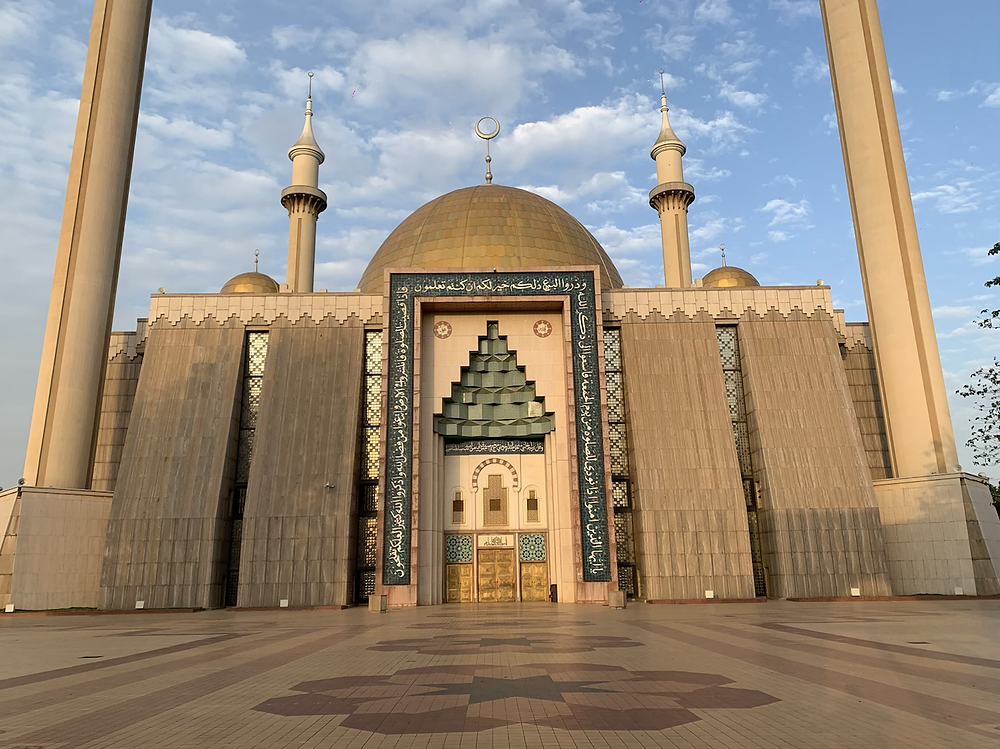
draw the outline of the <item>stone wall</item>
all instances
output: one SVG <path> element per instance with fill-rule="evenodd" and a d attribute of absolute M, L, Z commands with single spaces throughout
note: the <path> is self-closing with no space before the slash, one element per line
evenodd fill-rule
<path fill-rule="evenodd" d="M 98 491 L 114 491 L 142 364 L 142 355 L 137 353 L 130 357 L 125 351 L 118 352 L 108 362 L 106 367 L 98 434 L 91 484 L 91 488 Z"/>
<path fill-rule="evenodd" d="M 199 326 L 183 320 L 176 326 L 152 325 L 147 341 L 142 370 L 123 451 L 107 534 L 107 552 L 102 573 L 100 607 L 107 609 L 131 609 L 139 599 L 149 608 L 218 606 L 221 602 L 221 588 L 228 551 L 228 507 L 235 456 L 236 412 L 245 330 L 235 319 L 221 325 L 210 319 Z"/>
<path fill-rule="evenodd" d="M 894 593 L 901 595 L 928 594 L 953 595 L 994 595 L 1000 593 L 997 580 L 1000 570 L 1000 521 L 992 505 L 989 489 L 982 480 L 963 474 L 945 474 L 927 477 L 891 479 L 875 482 L 874 488 L 884 528 L 889 569 Z"/>
<path fill-rule="evenodd" d="M 0 492 L 0 607 L 5 607 L 10 601 L 10 593 L 12 588 L 14 569 L 14 559 L 17 541 L 17 528 L 20 512 L 20 489 L 14 488 Z"/>
<path fill-rule="evenodd" d="M 362 322 L 353 317 L 341 326 L 330 316 L 317 326 L 306 320 L 293 324 L 280 318 L 271 329 L 243 522 L 238 600 L 241 607 L 277 606 L 282 598 L 292 605 L 344 605 L 352 602 L 358 443 L 364 337 Z"/>
<path fill-rule="evenodd" d="M 837 331 L 828 315 L 786 319 L 772 312 L 763 318 L 748 312 L 738 325 L 755 475 L 763 490 L 760 514 L 762 541 L 770 595 L 782 598 L 848 596 L 857 587 L 862 595 L 887 595 L 890 591 L 882 530 L 868 467 L 839 350 Z"/>
<path fill-rule="evenodd" d="M 32 487 L 23 487 L 0 495 L 0 519 L 6 530 L 0 541 L 0 607 L 12 602 L 17 610 L 35 610 L 97 607 L 107 522 L 111 501 L 111 493 Z"/>
<path fill-rule="evenodd" d="M 654 312 L 643 321 L 631 313 L 623 319 L 621 330 L 635 506 L 634 519 L 641 596 L 650 600 L 704 598 L 706 589 L 721 598 L 754 598 L 747 516 L 714 323 L 711 319 L 694 322 L 683 316 L 667 319 Z"/>
<path fill-rule="evenodd" d="M 872 480 L 892 478 L 892 466 L 874 353 L 868 323 L 852 323 L 847 326 L 848 336 L 841 348 L 843 363 Z"/>

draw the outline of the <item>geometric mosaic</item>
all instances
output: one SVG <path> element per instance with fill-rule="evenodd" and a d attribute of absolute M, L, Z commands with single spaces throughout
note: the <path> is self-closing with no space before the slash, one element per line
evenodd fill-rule
<path fill-rule="evenodd" d="M 471 563 L 473 559 L 472 535 L 450 535 L 445 537 L 446 562 L 451 563 Z"/>
<path fill-rule="evenodd" d="M 733 680 L 717 674 L 679 671 L 634 671 L 618 665 L 573 662 L 567 663 L 535 663 L 513 666 L 497 664 L 440 664 L 399 670 L 391 674 L 335 677 L 296 684 L 288 695 L 275 697 L 253 707 L 255 711 L 291 717 L 344 715 L 341 726 L 385 735 L 479 732 L 516 725 L 556 728 L 568 731 L 660 731 L 700 721 L 705 711 L 750 709 L 778 702 L 777 698 L 757 690 L 732 687 Z"/>
<path fill-rule="evenodd" d="M 519 557 L 520 561 L 545 561 L 545 538 L 544 534 L 521 534 L 519 538 Z"/>

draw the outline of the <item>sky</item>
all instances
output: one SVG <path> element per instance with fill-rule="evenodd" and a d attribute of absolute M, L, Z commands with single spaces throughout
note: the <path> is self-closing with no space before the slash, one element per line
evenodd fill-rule
<path fill-rule="evenodd" d="M 866 319 L 818 0 L 383 0 L 379 3 L 320 0 L 155 0 L 153 12 L 114 326 L 133 330 L 159 286 L 170 292 L 216 292 L 232 275 L 252 269 L 254 250 L 260 249 L 260 270 L 284 282 L 288 216 L 278 200 L 292 173 L 286 152 L 301 131 L 307 71 L 314 70 L 314 127 L 327 158 L 320 177 L 330 202 L 318 225 L 316 288 L 353 291 L 371 255 L 394 227 L 421 204 L 445 192 L 483 182 L 485 149 L 472 130 L 478 117 L 493 115 L 503 128 L 491 147 L 494 182 L 532 190 L 564 206 L 598 237 L 630 287 L 662 284 L 659 225 L 646 197 L 656 181 L 649 151 L 659 129 L 659 67 L 664 69 L 673 128 L 686 144 L 685 175 L 698 196 L 689 213 L 694 276 L 719 265 L 718 245 L 726 243 L 728 263 L 749 269 L 764 285 L 828 283 L 849 321 Z M 996 43 L 1000 6 L 995 0 L 957 0 L 946 8 L 929 0 L 881 0 L 879 7 L 934 317 L 963 467 L 977 473 L 968 447 L 970 404 L 954 394 L 974 370 L 1000 355 L 1000 335 L 973 323 L 979 309 L 1000 307 L 1000 293 L 983 286 L 1000 268 L 986 253 L 1000 237 L 1000 51 Z M 0 299 L 0 484 L 9 487 L 21 476 L 56 251 L 93 3 L 89 0 L 0 0 L 0 271 L 8 284 Z"/>

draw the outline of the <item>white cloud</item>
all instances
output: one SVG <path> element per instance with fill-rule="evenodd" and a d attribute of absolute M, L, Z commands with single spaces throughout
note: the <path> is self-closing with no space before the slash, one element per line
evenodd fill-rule
<path fill-rule="evenodd" d="M 1000 107 L 1000 84 L 992 84 L 992 90 L 988 92 L 986 97 L 981 104 L 981 106 L 988 107 Z"/>
<path fill-rule="evenodd" d="M 701 245 L 701 249 L 692 250 L 692 257 L 698 259 L 717 256 L 719 252 L 719 248 L 715 240 L 721 239 L 724 241 L 743 230 L 745 221 L 741 218 L 721 217 L 713 212 L 707 212 L 698 221 L 697 217 L 689 234 L 692 245 Z"/>
<path fill-rule="evenodd" d="M 371 110 L 380 109 L 392 103 L 396 106 L 418 107 L 418 111 L 439 114 L 442 110 L 456 112 L 456 103 L 464 103 L 463 109 L 469 113 L 487 108 L 502 117 L 511 112 L 524 96 L 541 88 L 541 77 L 553 72 L 574 76 L 581 74 L 580 65 L 571 53 L 555 44 L 520 46 L 487 38 L 468 38 L 461 29 L 416 29 L 398 39 L 376 39 L 362 44 L 353 57 L 346 73 L 349 87 L 358 89 L 353 104 Z"/>
<path fill-rule="evenodd" d="M 829 73 L 829 67 L 828 63 L 825 59 L 814 53 L 812 49 L 807 47 L 799 64 L 793 67 L 793 80 L 797 83 L 810 82 L 828 79 Z"/>
<path fill-rule="evenodd" d="M 630 228 L 624 228 L 610 224 L 588 227 L 611 257 L 627 285 L 640 288 L 652 287 L 663 282 L 660 228 L 658 222 Z"/>
<path fill-rule="evenodd" d="M 146 67 L 147 76 L 144 82 L 143 104 L 193 105 L 214 110 L 222 110 L 228 105 L 239 88 L 229 85 L 228 80 L 240 71 L 247 64 L 247 54 L 233 38 L 175 24 L 170 20 L 162 17 L 153 19 L 150 29 Z"/>
<path fill-rule="evenodd" d="M 780 174 L 782 175 L 777 175 L 768 182 L 763 185 L 766 187 L 773 186 L 779 184 L 787 184 L 794 188 L 802 181 L 787 174 Z"/>
<path fill-rule="evenodd" d="M 989 247 L 967 247 L 954 250 L 948 250 L 943 253 L 946 255 L 959 255 L 970 262 L 975 265 L 994 265 L 1000 263 L 1000 257 L 988 254 Z M 987 296 L 974 297 L 974 300 L 981 301 L 991 298 Z"/>
<path fill-rule="evenodd" d="M 937 339 L 942 339 L 963 338 L 979 331 L 979 327 L 974 323 L 970 323 L 960 326 L 949 331 L 937 331 Z"/>
<path fill-rule="evenodd" d="M 695 243 L 710 242 L 727 230 L 727 221 L 723 218 L 717 217 L 709 220 L 700 226 L 690 231 L 689 236 L 690 240 Z"/>
<path fill-rule="evenodd" d="M 794 25 L 805 19 L 819 18 L 819 4 L 813 0 L 769 0 L 768 7 L 779 14 L 779 21 L 787 25 Z"/>
<path fill-rule="evenodd" d="M 720 24 L 728 22 L 733 19 L 734 13 L 732 8 L 729 4 L 728 0 L 701 0 L 694 12 L 694 19 L 699 22 Z"/>
<path fill-rule="evenodd" d="M 691 30 L 684 27 L 671 25 L 670 29 L 664 30 L 660 24 L 654 24 L 645 33 L 645 39 L 653 48 L 662 53 L 669 59 L 680 60 L 688 56 L 694 49 L 697 37 Z"/>
<path fill-rule="evenodd" d="M 227 148 L 233 144 L 234 140 L 233 134 L 230 130 L 216 129 L 202 126 L 195 123 L 183 116 L 173 119 L 168 119 L 160 115 L 142 112 L 140 116 L 140 125 L 147 133 L 155 136 L 162 140 L 182 141 L 200 148 L 211 149 Z"/>
<path fill-rule="evenodd" d="M 963 180 L 953 184 L 946 184 L 912 194 L 912 200 L 916 202 L 931 201 L 938 212 L 950 214 L 965 213 L 976 211 L 979 207 L 980 192 L 976 189 L 971 181 Z"/>
<path fill-rule="evenodd" d="M 624 170 L 613 172 L 599 172 L 588 178 L 574 188 L 565 189 L 557 185 L 539 186 L 519 185 L 520 188 L 536 193 L 559 204 L 567 204 L 585 201 L 587 209 L 596 213 L 606 213 L 620 211 L 628 207 L 642 206 L 646 201 L 646 193 L 630 184 Z"/>
<path fill-rule="evenodd" d="M 768 226 L 772 227 L 785 225 L 800 226 L 807 223 L 811 210 L 810 204 L 806 199 L 796 202 L 792 202 L 780 198 L 771 200 L 760 209 L 760 211 L 773 214 Z"/>
<path fill-rule="evenodd" d="M 974 308 L 967 305 L 961 305 L 957 306 L 951 305 L 944 305 L 932 308 L 932 314 L 934 318 L 967 318 L 971 317 L 978 312 L 978 308 Z"/>
<path fill-rule="evenodd" d="M 581 155 L 586 154 L 590 163 L 600 162 L 611 155 L 640 148 L 653 142 L 659 119 L 652 101 L 645 96 L 626 96 L 621 99 L 594 106 L 580 107 L 550 119 L 518 124 L 506 139 L 497 139 L 497 153 L 503 153 L 517 169 L 526 168 L 529 164 L 571 160 L 579 161 Z"/>
<path fill-rule="evenodd" d="M 296 48 L 300 50 L 310 49 L 321 38 L 323 31 L 320 27 L 304 28 L 297 25 L 289 25 L 287 26 L 279 26 L 272 29 L 271 36 L 278 50 L 284 50 L 290 48 Z"/>
<path fill-rule="evenodd" d="M 936 95 L 936 101 L 948 102 L 968 96 L 983 96 L 985 97 L 980 104 L 981 107 L 1000 107 L 1000 83 L 992 82 L 976 81 L 966 91 L 956 90 L 940 90 Z"/>
<path fill-rule="evenodd" d="M 701 119 L 689 114 L 687 110 L 681 109 L 672 119 L 672 123 L 676 132 L 683 138 L 682 132 L 698 137 L 708 138 L 713 145 L 706 151 L 710 153 L 727 150 L 739 144 L 744 142 L 746 136 L 754 132 L 754 129 L 738 120 L 732 112 L 728 111 L 723 112 L 710 120 Z"/>
<path fill-rule="evenodd" d="M 754 93 L 747 91 L 737 89 L 734 85 L 727 83 L 723 83 L 720 87 L 720 96 L 734 105 L 746 109 L 758 109 L 764 105 L 768 99 L 767 95 L 762 93 Z"/>
<path fill-rule="evenodd" d="M 325 66 L 314 68 L 309 71 L 297 67 L 289 69 L 273 64 L 270 71 L 277 81 L 280 89 L 288 98 L 297 101 L 304 101 L 308 88 L 308 72 L 313 72 L 312 90 L 317 99 L 322 100 L 325 92 L 343 92 L 347 88 L 344 74 L 339 70 L 331 66 Z"/>
<path fill-rule="evenodd" d="M 52 15 L 52 3 L 45 0 L 41 2 L 27 2 L 15 0 L 9 0 L 0 6 L 0 45 L 18 46 L 27 44 L 37 37 L 44 24 Z"/>
<path fill-rule="evenodd" d="M 706 167 L 703 159 L 687 156 L 684 159 L 684 164 L 685 176 L 688 181 L 695 181 L 700 183 L 713 181 L 726 178 L 731 176 L 731 171 L 717 166 Z M 703 205 L 707 200 L 706 196 L 699 196 L 698 201 Z"/>
<path fill-rule="evenodd" d="M 773 242 L 781 242 L 786 241 L 794 236 L 784 231 L 777 230 L 773 230 L 768 232 L 768 238 Z"/>
<path fill-rule="evenodd" d="M 316 288 L 326 288 L 331 291 L 353 291 L 371 257 L 388 235 L 385 230 L 351 226 L 338 231 L 323 232 L 317 248 Z"/>
<path fill-rule="evenodd" d="M 890 78 L 891 89 L 894 94 L 905 94 L 906 90 L 895 78 L 891 77 Z"/>

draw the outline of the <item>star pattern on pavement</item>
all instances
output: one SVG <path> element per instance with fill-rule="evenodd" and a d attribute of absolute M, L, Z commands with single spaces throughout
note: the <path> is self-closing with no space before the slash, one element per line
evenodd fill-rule
<path fill-rule="evenodd" d="M 609 693 L 608 689 L 594 688 L 590 685 L 600 683 L 599 680 L 575 681 L 554 681 L 548 674 L 518 678 L 498 678 L 486 676 L 474 676 L 472 682 L 444 684 L 436 685 L 440 691 L 435 692 L 434 696 L 453 695 L 469 695 L 469 705 L 515 697 L 522 697 L 553 702 L 565 702 L 564 693 Z"/>

